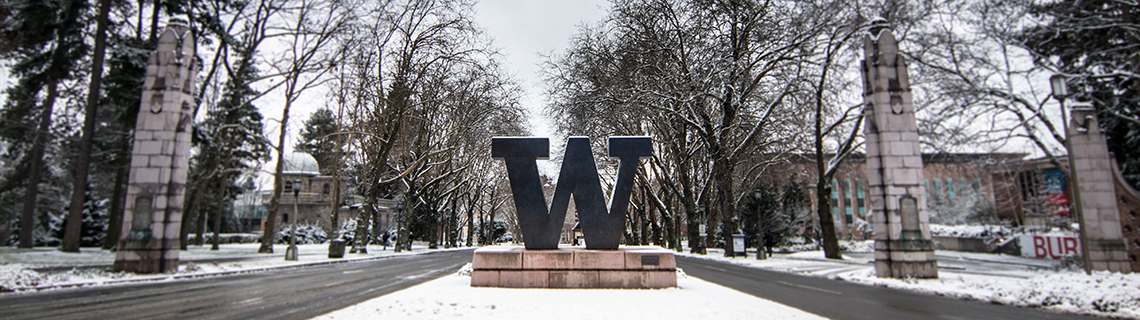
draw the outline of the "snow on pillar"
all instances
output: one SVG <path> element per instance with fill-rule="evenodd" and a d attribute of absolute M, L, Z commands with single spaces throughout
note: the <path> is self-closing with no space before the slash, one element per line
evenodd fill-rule
<path fill-rule="evenodd" d="M 194 58 L 194 40 L 184 20 L 172 18 L 159 38 L 155 51 L 150 55 L 136 124 L 125 213 L 113 270 L 140 273 L 162 273 L 176 270 L 178 265 L 180 221 L 188 167 L 191 133 L 191 113 L 197 68 Z"/>
<path fill-rule="evenodd" d="M 865 53 L 862 69 L 864 78 L 865 126 L 869 201 L 873 214 L 875 249 L 875 269 L 879 277 L 906 278 L 938 278 L 937 268 L 922 185 L 923 177 L 923 164 L 917 127 L 905 60 L 898 52 L 897 40 L 881 19 L 871 30 L 871 34 L 864 37 Z"/>
<path fill-rule="evenodd" d="M 1071 148 L 1072 169 L 1075 169 L 1080 194 L 1076 204 L 1082 207 L 1081 228 L 1084 228 L 1088 242 L 1087 251 L 1092 270 L 1109 271 L 1127 273 L 1132 270 L 1122 229 L 1121 217 L 1117 203 L 1113 166 L 1105 138 L 1099 129 L 1094 110 L 1091 106 L 1073 108 L 1067 134 Z"/>

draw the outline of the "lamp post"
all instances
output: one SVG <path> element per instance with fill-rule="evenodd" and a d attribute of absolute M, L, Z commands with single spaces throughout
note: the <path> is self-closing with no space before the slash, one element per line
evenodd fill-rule
<path fill-rule="evenodd" d="M 1068 116 L 1064 103 L 1069 93 L 1067 89 L 1067 77 L 1061 74 L 1054 74 L 1049 80 L 1053 97 L 1059 102 L 1062 120 L 1066 138 L 1065 143 L 1066 150 L 1068 154 L 1068 171 L 1071 182 L 1069 185 L 1070 203 L 1071 210 L 1075 215 L 1080 225 L 1079 231 L 1080 243 L 1082 258 L 1086 274 L 1091 274 L 1090 258 L 1088 252 L 1088 240 L 1078 179 L 1078 174 L 1075 164 L 1075 160 L 1073 156 L 1071 140 L 1069 136 Z"/>
<path fill-rule="evenodd" d="M 290 261 L 296 261 L 298 258 L 298 254 L 296 244 L 296 221 L 299 220 L 299 213 L 298 209 L 299 195 L 302 180 L 297 179 L 293 181 L 294 201 L 294 218 L 291 227 L 289 245 L 286 251 L 285 260 Z"/>
<path fill-rule="evenodd" d="M 762 219 L 762 211 L 761 202 L 763 195 L 761 189 L 755 189 L 753 194 L 756 205 L 755 216 L 757 235 L 757 260 L 766 260 L 765 243 L 765 231 L 763 227 L 765 223 Z"/>

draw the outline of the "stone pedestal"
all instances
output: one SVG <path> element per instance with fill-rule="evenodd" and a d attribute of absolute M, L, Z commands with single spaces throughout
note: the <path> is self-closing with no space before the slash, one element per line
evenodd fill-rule
<path fill-rule="evenodd" d="M 345 251 L 345 244 L 343 240 L 334 240 L 330 242 L 328 257 L 331 258 L 343 258 Z"/>
<path fill-rule="evenodd" d="M 627 246 L 614 250 L 594 250 L 566 247 L 548 250 L 530 250 L 517 246 L 484 247 L 475 251 L 472 264 L 473 268 L 471 287 L 541 288 L 602 288 L 625 289 L 651 289 L 676 287 L 676 265 L 673 252 L 657 246 Z"/>
<path fill-rule="evenodd" d="M 1088 261 L 1092 270 L 1120 272 L 1132 272 L 1132 267 L 1122 229 L 1121 216 L 1119 212 L 1112 161 L 1108 151 L 1105 137 L 1099 130 L 1094 110 L 1090 107 L 1078 107 L 1071 110 L 1072 119 L 1068 126 L 1068 136 L 1071 151 L 1070 160 L 1077 179 L 1077 186 L 1080 190 L 1075 202 L 1081 207 L 1081 220 L 1080 224 L 1088 243 L 1083 245 L 1088 255 Z"/>
<path fill-rule="evenodd" d="M 871 28 L 871 35 L 864 36 L 865 56 L 862 67 L 864 79 L 865 129 L 867 158 L 868 198 L 873 216 L 875 247 L 875 269 L 879 277 L 906 278 L 937 278 L 938 274 L 923 187 L 923 163 L 907 69 L 904 57 L 898 54 L 898 45 L 891 31 L 882 22 Z"/>
<path fill-rule="evenodd" d="M 194 64 L 194 40 L 184 21 L 173 19 L 159 38 L 156 49 L 149 58 L 134 138 L 125 213 L 113 270 L 140 273 L 158 273 L 176 270 L 178 265 L 180 223 L 190 148 L 194 80 L 197 68 Z"/>

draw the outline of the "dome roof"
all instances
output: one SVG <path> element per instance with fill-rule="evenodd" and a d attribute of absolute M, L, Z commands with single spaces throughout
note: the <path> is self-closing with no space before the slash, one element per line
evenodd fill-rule
<path fill-rule="evenodd" d="M 316 159 L 310 154 L 302 152 L 292 152 L 284 155 L 285 162 L 283 170 L 284 173 L 299 174 L 306 174 L 319 175 L 319 165 Z"/>

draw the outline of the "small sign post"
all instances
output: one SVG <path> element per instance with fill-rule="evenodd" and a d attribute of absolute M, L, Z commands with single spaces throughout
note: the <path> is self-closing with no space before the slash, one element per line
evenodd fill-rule
<path fill-rule="evenodd" d="M 732 234 L 732 238 L 735 256 L 739 255 L 740 256 L 744 256 L 746 251 L 745 244 L 745 236 L 742 234 Z"/>

